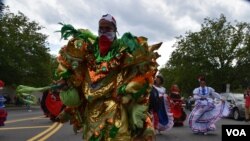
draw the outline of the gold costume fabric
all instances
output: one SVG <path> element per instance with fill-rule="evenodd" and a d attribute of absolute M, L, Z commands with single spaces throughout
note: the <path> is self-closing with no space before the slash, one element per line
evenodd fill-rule
<path fill-rule="evenodd" d="M 130 33 L 125 33 L 120 39 L 116 39 L 112 44 L 109 51 L 106 56 L 101 56 L 98 47 L 98 37 L 94 36 L 89 30 L 77 30 L 73 28 L 69 29 L 70 25 L 64 25 L 61 31 L 63 37 L 66 39 L 71 36 L 72 37 L 64 47 L 60 50 L 60 54 L 57 59 L 59 64 L 56 74 L 61 80 L 65 81 L 67 86 L 63 88 L 60 96 L 62 101 L 67 107 L 59 116 L 62 122 L 70 121 L 73 125 L 74 129 L 83 131 L 83 139 L 93 141 L 125 141 L 134 140 L 137 138 L 146 139 L 154 136 L 154 130 L 152 126 L 151 119 L 148 113 L 148 99 L 158 65 L 155 60 L 160 56 L 155 52 L 161 45 L 161 43 L 148 46 L 146 37 L 138 37 L 134 36 Z"/>

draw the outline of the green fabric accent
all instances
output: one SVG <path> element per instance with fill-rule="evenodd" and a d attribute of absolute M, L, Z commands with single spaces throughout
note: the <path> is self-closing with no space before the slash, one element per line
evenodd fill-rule
<path fill-rule="evenodd" d="M 67 37 L 74 36 L 77 34 L 77 31 L 72 25 L 68 24 L 58 23 L 62 25 L 63 25 L 63 26 L 60 31 L 61 33 L 61 38 L 65 40 L 66 40 L 69 38 Z"/>
<path fill-rule="evenodd" d="M 91 43 L 93 39 L 94 41 L 96 38 L 96 36 L 88 30 L 86 29 L 82 29 L 76 30 L 72 25 L 68 24 L 58 23 L 61 24 L 63 26 L 60 31 L 57 32 L 61 32 L 61 39 L 62 37 L 65 41 L 66 39 L 67 41 L 68 37 L 73 36 L 71 37 L 82 39 L 87 42 Z"/>
<path fill-rule="evenodd" d="M 146 82 L 143 87 L 137 92 L 133 94 L 132 95 L 133 98 L 137 100 L 141 95 L 146 94 L 147 90 L 147 89 L 149 86 L 148 82 L 147 84 Z"/>
<path fill-rule="evenodd" d="M 70 88 L 66 90 L 60 92 L 60 98 L 63 103 L 67 106 L 79 106 L 81 103 L 79 95 L 76 89 L 74 88 Z"/>
<path fill-rule="evenodd" d="M 90 141 L 100 141 L 100 139 L 99 138 L 94 136 L 93 134 L 89 140 Z"/>
<path fill-rule="evenodd" d="M 37 104 L 38 100 L 37 99 L 34 95 L 27 95 L 29 96 L 19 97 L 19 99 L 24 103 L 30 105 Z"/>
<path fill-rule="evenodd" d="M 59 117 L 62 122 L 68 122 L 72 117 L 72 115 L 71 114 L 64 111 L 60 113 L 58 117 Z"/>
<path fill-rule="evenodd" d="M 71 75 L 71 74 L 67 69 L 67 71 L 60 73 L 60 76 L 65 79 L 69 78 Z"/>
<path fill-rule="evenodd" d="M 126 92 L 126 88 L 127 84 L 124 84 L 118 88 L 118 94 L 125 94 Z"/>
<path fill-rule="evenodd" d="M 116 56 L 119 52 L 118 53 L 119 47 L 119 40 L 115 40 L 112 44 L 109 51 L 106 56 L 101 56 L 100 53 L 98 44 L 99 40 L 97 39 L 93 45 L 94 47 L 94 55 L 96 59 L 96 62 L 99 63 L 105 61 L 109 61 Z"/>
<path fill-rule="evenodd" d="M 138 43 L 135 36 L 134 36 L 130 33 L 125 33 L 120 39 L 114 40 L 114 41 L 111 46 L 109 51 L 106 56 L 101 56 L 100 53 L 98 45 L 98 38 L 93 45 L 94 47 L 94 54 L 96 58 L 96 62 L 99 63 L 105 61 L 109 61 L 115 57 L 119 56 L 121 52 L 127 52 L 131 53 L 137 49 L 138 48 L 142 48 Z"/>
<path fill-rule="evenodd" d="M 37 98 L 33 95 L 30 93 L 37 92 L 41 92 L 47 90 L 51 88 L 51 86 L 41 87 L 38 88 L 34 87 L 27 86 L 23 85 L 19 85 L 16 90 L 17 96 L 20 100 L 27 104 L 36 104 L 37 102 Z"/>
<path fill-rule="evenodd" d="M 129 119 L 133 129 L 135 130 L 137 128 L 143 128 L 144 122 L 146 118 L 147 114 L 148 106 L 136 104 L 136 102 L 133 106 L 132 104 L 131 113 L 131 118 Z"/>
<path fill-rule="evenodd" d="M 119 128 L 114 125 L 113 126 L 110 131 L 109 134 L 109 135 L 111 138 L 115 138 L 116 134 L 117 135 Z"/>
<path fill-rule="evenodd" d="M 143 136 L 154 136 L 155 135 L 154 130 L 153 128 L 148 128 L 143 132 Z"/>
<path fill-rule="evenodd" d="M 36 87 L 27 86 L 23 85 L 19 85 L 16 90 L 17 93 L 28 93 L 37 92 L 41 91 L 39 92 L 47 90 L 51 88 L 51 86 L 41 87 L 36 88 Z"/>
<path fill-rule="evenodd" d="M 122 36 L 121 41 L 123 45 L 127 46 L 129 53 L 132 53 L 135 49 L 136 51 L 136 48 L 140 47 L 140 46 L 137 41 L 135 35 L 134 37 L 131 33 L 127 32 L 129 33 L 126 33 Z"/>
<path fill-rule="evenodd" d="M 102 72 L 103 70 L 104 72 L 108 70 L 107 69 L 104 65 L 102 68 Z"/>
<path fill-rule="evenodd" d="M 102 139 L 104 135 L 104 131 L 105 130 L 101 131 L 100 135 L 97 137 L 96 138 L 93 134 L 91 137 L 89 141 L 100 141 L 104 139 Z"/>

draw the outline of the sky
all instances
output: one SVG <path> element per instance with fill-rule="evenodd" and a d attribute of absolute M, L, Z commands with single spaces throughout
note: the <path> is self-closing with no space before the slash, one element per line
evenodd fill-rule
<path fill-rule="evenodd" d="M 176 37 L 185 36 L 185 33 L 189 31 L 194 32 L 200 31 L 201 25 L 207 17 L 214 19 L 219 18 L 221 14 L 225 15 L 228 21 L 233 22 L 236 20 L 240 22 L 250 22 L 250 3 L 246 0 L 154 0 L 156 1 L 148 0 L 3 0 L 4 4 L 10 8 L 10 11 L 14 13 L 21 12 L 28 17 L 30 21 L 35 21 L 45 28 L 40 31 L 48 36 L 47 42 L 48 41 L 51 54 L 57 55 L 61 47 L 67 43 L 66 39 L 61 41 L 60 32 L 54 32 L 60 30 L 61 25 L 57 24 L 60 22 L 73 25 L 76 28 L 82 28 L 91 30 L 95 34 L 97 35 L 98 26 L 98 22 L 102 15 L 111 14 L 116 20 L 119 34 L 118 37 L 120 37 L 126 32 L 130 32 L 134 35 L 147 37 L 149 44 L 155 44 L 153 43 L 163 42 L 163 44 L 157 52 L 162 56 L 156 60 L 158 61 L 159 67 L 163 67 L 169 59 L 174 49 L 173 46 L 176 41 Z"/>

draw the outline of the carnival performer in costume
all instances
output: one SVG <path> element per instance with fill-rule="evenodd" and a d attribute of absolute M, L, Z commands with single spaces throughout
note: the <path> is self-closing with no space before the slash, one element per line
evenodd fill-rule
<path fill-rule="evenodd" d="M 61 30 L 62 36 L 65 39 L 72 37 L 67 44 L 60 50 L 60 54 L 57 59 L 59 63 L 57 71 L 57 76 L 61 78 L 56 85 L 50 87 L 50 89 L 56 89 L 60 86 L 60 98 L 66 107 L 59 116 L 60 120 L 63 122 L 71 121 L 74 127 L 83 131 L 83 139 L 89 141 L 107 141 L 118 140 L 122 141 L 137 140 L 152 140 L 154 136 L 154 131 L 148 111 L 148 104 L 149 94 L 153 84 L 154 78 L 158 65 L 155 60 L 160 56 L 153 50 L 157 50 L 161 45 L 161 43 L 150 46 L 147 43 L 147 38 L 134 36 L 130 33 L 125 33 L 119 40 L 116 35 L 117 29 L 117 25 L 113 16 L 108 14 L 102 16 L 99 22 L 98 37 L 94 35 L 87 29 L 81 29 L 77 30 L 71 25 L 64 24 Z M 26 86 L 20 86 L 18 90 L 19 96 L 26 92 Z M 48 89 L 48 86 L 40 89 L 41 90 Z"/>
<path fill-rule="evenodd" d="M 193 95 L 195 102 L 195 106 L 189 116 L 189 125 L 193 132 L 196 133 L 200 133 L 205 135 L 208 133 L 207 132 L 216 130 L 216 128 L 215 123 L 220 119 L 225 116 L 228 116 L 229 112 L 229 106 L 213 88 L 206 86 L 206 82 L 204 77 L 199 78 L 200 87 L 194 89 L 193 94 Z"/>
<path fill-rule="evenodd" d="M 8 114 L 5 108 L 4 102 L 7 100 L 3 97 L 5 96 L 0 95 L 0 126 L 4 126 L 4 121 L 5 123 Z M 1 79 L 0 81 L 0 92 L 2 90 L 4 86 L 4 83 Z"/>
<path fill-rule="evenodd" d="M 60 101 L 59 93 L 60 92 L 56 91 L 47 90 L 43 92 L 43 95 L 41 101 L 41 107 L 43 111 L 45 116 L 50 118 L 51 121 L 56 121 L 58 120 L 58 116 L 62 111 L 64 107 L 64 106 L 61 100 Z"/>
<path fill-rule="evenodd" d="M 164 78 L 160 75 L 157 75 L 154 83 L 153 88 L 151 91 L 150 98 L 149 112 L 152 113 L 153 117 L 153 122 L 155 130 L 156 130 L 160 133 L 162 131 L 166 131 L 171 130 L 174 124 L 173 121 L 173 115 L 170 110 L 169 100 L 167 94 L 166 89 L 162 86 Z"/>
<path fill-rule="evenodd" d="M 180 94 L 180 90 L 178 86 L 178 85 L 174 84 L 176 85 L 172 85 L 170 91 L 169 97 L 170 103 L 171 112 L 173 113 L 174 121 L 174 126 L 183 126 L 183 122 L 184 122 L 186 118 L 186 114 L 182 106 L 182 105 L 184 102 Z"/>

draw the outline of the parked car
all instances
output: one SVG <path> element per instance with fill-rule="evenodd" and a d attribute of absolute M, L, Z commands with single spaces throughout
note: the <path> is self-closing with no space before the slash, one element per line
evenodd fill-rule
<path fill-rule="evenodd" d="M 245 118 L 245 108 L 244 97 L 243 93 L 232 93 L 228 92 L 230 93 L 221 93 L 221 95 L 228 103 L 229 101 L 230 109 L 231 110 L 229 116 L 229 117 L 235 119 L 235 120 L 239 120 Z"/>

